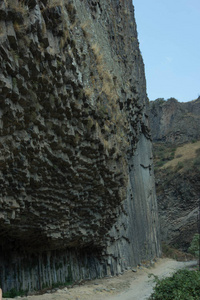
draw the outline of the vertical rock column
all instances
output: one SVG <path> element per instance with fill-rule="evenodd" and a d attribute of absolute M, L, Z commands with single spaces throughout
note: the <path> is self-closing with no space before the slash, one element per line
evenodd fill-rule
<path fill-rule="evenodd" d="M 4 290 L 16 289 L 31 290 L 62 284 L 81 279 L 100 277 L 110 274 L 114 275 L 129 267 L 136 265 L 143 259 L 150 259 L 159 254 L 158 226 L 152 164 L 151 148 L 146 111 L 147 102 L 144 69 L 138 43 L 132 1 L 90 1 L 84 0 L 64 1 L 11 1 L 0 1 L 0 93 L 1 97 L 0 118 L 1 141 L 0 182 L 1 190 L 0 215 L 1 243 L 0 258 L 1 282 Z"/>

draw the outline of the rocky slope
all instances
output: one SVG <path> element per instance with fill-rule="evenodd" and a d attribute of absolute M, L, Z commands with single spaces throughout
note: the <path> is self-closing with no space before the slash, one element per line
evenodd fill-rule
<path fill-rule="evenodd" d="M 150 102 L 150 115 L 149 113 L 153 140 L 155 142 L 161 142 L 177 144 L 191 141 L 200 139 L 200 97 L 193 101 L 182 103 L 173 98 L 171 98 L 166 101 L 161 98 Z"/>
<path fill-rule="evenodd" d="M 171 245 L 186 251 L 191 243 L 194 233 L 198 232 L 199 199 L 200 183 L 200 141 L 198 141 L 200 133 L 200 97 L 197 100 L 186 103 L 180 103 L 173 99 L 165 101 L 159 99 L 150 103 L 150 123 L 152 127 L 152 131 L 154 146 L 154 150 L 156 185 L 157 192 L 159 213 L 161 225 L 161 236 L 163 241 Z"/>
<path fill-rule="evenodd" d="M 143 259 L 149 259 L 160 254 L 158 231 L 158 223 L 152 159 L 151 143 L 146 112 L 147 101 L 143 63 L 139 49 L 132 0 L 117 1 L 63 0 L 46 0 L 4 1 L 0 0 L 0 89 L 1 105 L 0 109 L 1 155 L 0 164 L 1 168 L 0 179 L 1 190 L 0 207 L 0 283 L 4 290 L 32 290 L 63 284 L 82 279 L 100 277 L 121 272 L 126 268 L 137 264 Z"/>

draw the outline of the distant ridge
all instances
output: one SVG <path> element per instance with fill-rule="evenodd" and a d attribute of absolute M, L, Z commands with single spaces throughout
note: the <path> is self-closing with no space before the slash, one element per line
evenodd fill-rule
<path fill-rule="evenodd" d="M 156 99 L 155 101 L 150 101 L 149 110 L 149 114 L 150 124 L 152 136 L 154 142 L 180 143 L 182 143 L 200 139 L 200 97 L 196 98 L 198 99 L 188 102 L 179 102 L 175 98 L 171 98 L 165 101 L 163 98 Z"/>

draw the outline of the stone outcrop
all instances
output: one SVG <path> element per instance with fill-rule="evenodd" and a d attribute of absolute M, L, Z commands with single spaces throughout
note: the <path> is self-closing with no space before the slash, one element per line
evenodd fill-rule
<path fill-rule="evenodd" d="M 152 137 L 154 142 L 162 142 L 176 144 L 188 142 L 194 140 L 200 139 L 200 96 L 198 99 L 188 102 L 182 103 L 173 98 L 171 98 L 166 101 L 161 98 L 154 101 L 150 101 L 149 110 L 150 125 L 152 133 Z"/>
<path fill-rule="evenodd" d="M 1 168 L 0 179 L 1 190 L 0 207 L 0 282 L 4 291 L 12 289 L 31 291 L 82 279 L 88 279 L 118 273 L 131 266 L 136 265 L 142 260 L 151 259 L 160 253 L 158 234 L 158 223 L 152 159 L 151 143 L 146 112 L 147 101 L 143 63 L 139 49 L 132 0 L 117 1 L 111 0 L 100 1 L 80 0 L 69 1 L 61 0 L 52 1 L 42 0 L 8 1 L 0 1 L 0 89 L 1 105 L 0 109 L 1 155 L 0 164 Z"/>
<path fill-rule="evenodd" d="M 161 230 L 161 237 L 162 241 L 170 245 L 185 251 L 189 248 L 194 234 L 198 232 L 199 201 L 200 179 L 200 171 L 194 168 L 194 169 L 179 172 L 171 170 L 161 170 L 156 172 L 156 180 L 159 214 Z"/>
<path fill-rule="evenodd" d="M 194 235 L 198 230 L 199 201 L 200 179 L 200 146 L 199 142 L 200 138 L 200 98 L 195 100 L 185 103 L 180 103 L 174 99 L 170 99 L 166 101 L 159 99 L 150 102 L 150 122 L 152 129 L 152 136 L 154 144 L 155 169 L 157 197 L 161 230 L 161 240 L 186 252 L 190 244 Z M 178 153 L 175 149 L 179 149 Z"/>

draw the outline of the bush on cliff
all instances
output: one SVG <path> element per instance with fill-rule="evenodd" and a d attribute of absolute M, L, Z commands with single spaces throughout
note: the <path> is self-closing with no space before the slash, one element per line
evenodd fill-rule
<path fill-rule="evenodd" d="M 154 286 L 154 291 L 149 300 L 199 300 L 200 298 L 200 271 L 196 271 L 194 270 L 192 271 L 185 269 L 181 270 L 176 271 L 171 277 L 163 278 L 165 279 L 160 279 L 156 276 L 152 275 L 154 276 L 154 280 L 156 283 L 155 288 Z"/>

